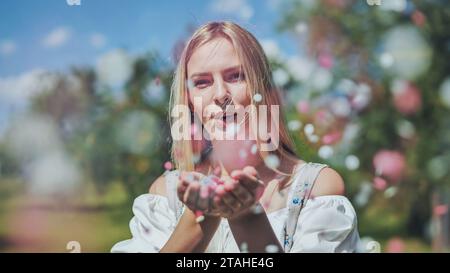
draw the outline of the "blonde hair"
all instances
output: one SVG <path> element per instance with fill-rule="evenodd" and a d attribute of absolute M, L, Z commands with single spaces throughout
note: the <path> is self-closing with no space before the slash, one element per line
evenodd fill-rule
<path fill-rule="evenodd" d="M 262 99 L 259 104 L 267 105 L 269 110 L 271 105 L 280 105 L 280 99 L 278 91 L 274 87 L 270 67 L 266 56 L 261 46 L 252 34 L 235 23 L 229 22 L 210 22 L 200 27 L 187 42 L 182 52 L 175 72 L 174 79 L 171 90 L 169 113 L 171 114 L 173 108 L 177 105 L 189 105 L 187 78 L 187 65 L 194 51 L 204 44 L 216 38 L 225 38 L 232 43 L 240 60 L 245 77 L 249 97 L 252 98 L 257 93 L 262 94 Z M 174 140 L 172 146 L 172 160 L 174 161 L 176 168 L 182 171 L 190 171 L 194 170 L 194 166 L 192 146 L 189 140 Z M 280 112 L 279 132 L 280 145 L 274 153 L 279 156 L 283 154 L 291 157 L 295 157 L 294 147 L 293 142 L 286 128 L 283 115 Z M 264 158 L 263 154 L 260 150 L 260 155 Z M 252 104 L 256 103 L 252 100 Z"/>

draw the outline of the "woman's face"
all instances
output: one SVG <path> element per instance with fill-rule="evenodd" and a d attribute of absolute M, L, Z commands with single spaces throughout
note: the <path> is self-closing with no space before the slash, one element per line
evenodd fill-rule
<path fill-rule="evenodd" d="M 187 65 L 187 69 L 189 92 L 189 99 L 194 108 L 194 111 L 201 119 L 204 124 L 209 121 L 213 121 L 222 126 L 226 126 L 228 122 L 223 121 L 232 121 L 232 119 L 227 117 L 226 109 L 223 104 L 232 104 L 236 107 L 245 107 L 250 104 L 250 100 L 247 90 L 247 85 L 238 56 L 231 42 L 224 38 L 216 38 L 195 49 Z M 220 108 L 225 112 L 218 114 L 210 110 Z M 229 114 L 233 109 L 229 108 Z"/>
<path fill-rule="evenodd" d="M 187 70 L 189 90 L 189 99 L 195 113 L 201 120 L 211 137 L 217 137 L 217 131 L 221 132 L 225 132 L 225 140 L 218 142 L 213 140 L 214 151 L 213 154 L 214 160 L 219 160 L 227 170 L 231 170 L 241 168 L 247 165 L 254 165 L 259 161 L 259 157 L 250 151 L 255 141 L 247 139 L 249 138 L 247 122 L 243 122 L 244 116 L 235 115 L 236 111 L 232 108 L 223 106 L 232 104 L 238 110 L 242 110 L 251 103 L 247 85 L 238 56 L 231 42 L 224 38 L 216 38 L 206 43 L 195 50 L 192 55 L 187 65 Z M 228 139 L 228 128 L 237 128 L 241 128 L 235 133 L 237 137 L 244 134 L 248 137 Z M 210 113 L 210 109 L 221 109 L 220 113 Z M 212 130 L 207 124 L 212 125 L 221 130 Z M 236 160 L 236 154 L 239 154 L 239 160 Z M 240 123 L 242 126 L 235 125 Z M 201 103 L 195 103 L 196 100 Z M 233 122 L 234 126 L 230 126 Z"/>

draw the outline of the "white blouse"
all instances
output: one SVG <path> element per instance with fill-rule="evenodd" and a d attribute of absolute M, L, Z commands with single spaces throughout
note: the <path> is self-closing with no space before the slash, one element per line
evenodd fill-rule
<path fill-rule="evenodd" d="M 357 229 L 357 218 L 353 207 L 346 197 L 334 195 L 316 197 L 307 201 L 300 212 L 292 240 L 292 245 L 288 252 L 356 252 L 359 242 L 359 235 Z M 158 252 L 166 243 L 174 230 L 178 220 L 176 209 L 171 200 L 176 194 L 168 194 L 168 197 L 151 194 L 143 194 L 135 199 L 133 206 L 134 215 L 129 224 L 133 238 L 116 243 L 110 252 Z M 205 252 L 216 252 L 220 253 L 235 252 L 240 252 L 226 219 L 222 219 L 221 223 Z M 289 209 L 287 207 L 267 214 L 270 223 L 276 235 L 282 235 L 289 217 Z M 166 181 L 179 178 L 173 173 L 166 174 Z M 282 246 L 283 236 L 277 236 Z M 177 189 L 173 187 L 168 187 L 169 192 Z"/>

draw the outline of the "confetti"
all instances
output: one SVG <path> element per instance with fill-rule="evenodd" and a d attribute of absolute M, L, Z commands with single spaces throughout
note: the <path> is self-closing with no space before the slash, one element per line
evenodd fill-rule
<path fill-rule="evenodd" d="M 437 156 L 430 160 L 427 165 L 427 171 L 432 178 L 437 180 L 445 177 L 447 173 L 448 169 L 448 164 L 446 160 L 445 156 Z"/>
<path fill-rule="evenodd" d="M 189 78 L 186 82 L 187 88 L 188 86 L 188 91 L 195 88 L 195 86 L 192 80 L 190 79 Z"/>
<path fill-rule="evenodd" d="M 327 134 L 322 137 L 322 140 L 323 144 L 328 145 L 332 144 L 339 140 L 340 139 L 342 134 L 339 132 L 333 132 L 328 134 Z"/>
<path fill-rule="evenodd" d="M 264 212 L 264 208 L 260 205 L 257 205 L 252 208 L 252 212 L 255 214 L 260 214 Z"/>
<path fill-rule="evenodd" d="M 313 143 L 317 143 L 319 140 L 319 136 L 313 134 L 311 135 L 307 135 L 308 140 Z"/>
<path fill-rule="evenodd" d="M 333 62 L 333 58 L 330 54 L 322 53 L 324 54 L 320 54 L 318 58 L 318 62 L 320 66 L 326 69 L 330 69 L 333 65 L 334 61 Z"/>
<path fill-rule="evenodd" d="M 394 237 L 388 241 L 386 248 L 387 248 L 387 253 L 399 253 L 404 252 L 405 248 L 405 244 L 404 244 L 403 240 L 397 237 Z"/>
<path fill-rule="evenodd" d="M 398 188 L 393 186 L 388 188 L 387 188 L 384 193 L 384 197 L 387 198 L 391 198 L 398 192 Z"/>
<path fill-rule="evenodd" d="M 327 145 L 323 145 L 325 146 L 320 147 L 318 151 L 318 155 L 322 158 L 324 159 L 328 159 L 332 157 L 334 153 L 334 151 L 332 147 Z"/>
<path fill-rule="evenodd" d="M 440 98 L 443 104 L 448 108 L 450 108 L 450 77 L 447 77 L 441 85 L 439 90 Z"/>
<path fill-rule="evenodd" d="M 245 159 L 247 156 L 247 152 L 245 150 L 241 149 L 239 152 L 239 156 L 241 159 Z"/>
<path fill-rule="evenodd" d="M 169 171 L 170 170 L 174 167 L 173 166 L 172 162 L 168 161 L 164 163 L 164 168 Z"/>
<path fill-rule="evenodd" d="M 251 147 L 251 154 L 256 154 L 258 150 L 257 144 L 253 144 Z"/>
<path fill-rule="evenodd" d="M 203 222 L 205 218 L 203 212 L 201 211 L 195 211 L 196 221 L 198 223 L 202 222 L 202 220 Z"/>
<path fill-rule="evenodd" d="M 277 253 L 279 250 L 278 246 L 277 246 L 273 244 L 270 244 L 265 247 L 265 252 L 270 253 Z"/>
<path fill-rule="evenodd" d="M 382 67 L 387 68 L 391 67 L 394 63 L 394 59 L 392 55 L 390 53 L 384 52 L 380 55 L 379 60 L 379 61 Z"/>
<path fill-rule="evenodd" d="M 438 205 L 433 208 L 433 213 L 438 216 L 442 216 L 446 214 L 447 214 L 448 210 L 448 205 L 444 204 L 442 205 Z"/>
<path fill-rule="evenodd" d="M 300 121 L 296 120 L 292 120 L 288 122 L 288 129 L 291 131 L 296 131 L 300 129 L 302 125 L 302 123 Z"/>
<path fill-rule="evenodd" d="M 309 123 L 305 125 L 304 129 L 304 133 L 307 135 L 312 135 L 314 132 L 314 125 Z"/>
<path fill-rule="evenodd" d="M 384 178 L 379 177 L 375 177 L 373 181 L 373 185 L 375 189 L 380 190 L 384 190 L 386 188 L 387 184 L 386 180 L 382 179 Z"/>
<path fill-rule="evenodd" d="M 194 164 L 196 164 L 200 163 L 201 155 L 199 154 L 193 154 L 193 157 L 192 157 Z"/>
<path fill-rule="evenodd" d="M 240 248 L 241 253 L 248 253 L 248 244 L 246 242 L 242 242 L 244 243 L 241 243 Z"/>
<path fill-rule="evenodd" d="M 354 155 L 348 155 L 345 159 L 345 166 L 350 170 L 355 170 L 359 168 L 360 164 L 359 158 Z"/>
<path fill-rule="evenodd" d="M 299 22 L 295 27 L 295 31 L 300 34 L 301 34 L 305 33 L 308 29 L 308 27 L 306 23 L 304 22 Z"/>
<path fill-rule="evenodd" d="M 361 207 L 365 206 L 368 202 L 373 190 L 371 183 L 367 181 L 365 181 L 361 183 L 361 185 L 359 191 L 355 197 L 354 201 L 357 206 Z"/>
<path fill-rule="evenodd" d="M 226 138 L 227 140 L 234 139 L 234 137 L 240 130 L 240 126 L 239 124 L 231 123 L 226 126 Z"/>
<path fill-rule="evenodd" d="M 256 93 L 253 97 L 254 102 L 258 103 L 262 101 L 262 95 L 258 93 Z"/>
<path fill-rule="evenodd" d="M 264 160 L 266 166 L 272 169 L 276 169 L 278 168 L 280 163 L 279 158 L 275 155 L 268 155 Z"/>
<path fill-rule="evenodd" d="M 221 175 L 221 171 L 222 171 L 220 166 L 216 166 L 218 167 L 215 167 L 213 172 L 214 174 L 215 175 L 220 177 Z"/>
<path fill-rule="evenodd" d="M 309 104 L 307 101 L 299 101 L 297 104 L 297 111 L 302 114 L 307 113 L 308 113 L 310 109 Z"/>

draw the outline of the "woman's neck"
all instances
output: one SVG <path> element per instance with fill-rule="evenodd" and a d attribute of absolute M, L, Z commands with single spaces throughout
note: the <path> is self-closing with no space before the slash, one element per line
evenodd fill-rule
<path fill-rule="evenodd" d="M 290 178 L 293 173 L 295 168 L 298 164 L 302 162 L 301 160 L 291 157 L 285 155 L 281 155 L 279 159 L 279 166 L 276 171 L 268 167 L 262 159 L 260 163 L 255 168 L 258 173 L 259 177 L 266 185 L 278 177 L 283 177 L 280 179 L 285 180 L 285 178 Z"/>

